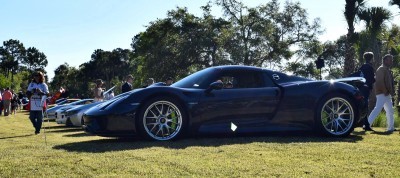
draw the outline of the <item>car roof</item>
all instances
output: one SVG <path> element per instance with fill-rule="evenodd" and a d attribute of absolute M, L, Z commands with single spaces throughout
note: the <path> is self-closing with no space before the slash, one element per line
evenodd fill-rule
<path fill-rule="evenodd" d="M 210 68 L 212 68 L 226 70 L 224 69 L 231 70 L 243 70 L 260 71 L 264 71 L 269 69 L 266 69 L 258 67 L 252 66 L 236 65 L 223 65 L 221 66 L 215 66 Z"/>

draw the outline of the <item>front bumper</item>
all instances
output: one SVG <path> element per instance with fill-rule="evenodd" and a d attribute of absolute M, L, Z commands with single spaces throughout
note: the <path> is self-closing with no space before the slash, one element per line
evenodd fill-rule
<path fill-rule="evenodd" d="M 84 128 L 85 132 L 101 136 L 111 137 L 115 137 L 132 136 L 137 135 L 135 122 L 136 106 L 126 106 L 124 107 L 118 107 L 113 109 L 103 110 L 99 107 L 95 107 L 90 109 L 84 113 L 83 117 L 84 121 L 84 125 L 82 127 Z"/>
<path fill-rule="evenodd" d="M 59 124 L 66 124 L 67 118 L 67 116 L 66 118 L 64 114 L 60 114 L 56 119 L 56 123 Z"/>

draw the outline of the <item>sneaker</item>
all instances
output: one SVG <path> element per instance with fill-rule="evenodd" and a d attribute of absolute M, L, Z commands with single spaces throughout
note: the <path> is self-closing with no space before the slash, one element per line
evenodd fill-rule
<path fill-rule="evenodd" d="M 39 131 L 35 131 L 35 135 L 37 135 L 41 133 Z"/>

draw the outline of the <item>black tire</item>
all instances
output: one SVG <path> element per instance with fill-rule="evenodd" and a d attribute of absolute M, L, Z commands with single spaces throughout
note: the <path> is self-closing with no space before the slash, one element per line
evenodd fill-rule
<path fill-rule="evenodd" d="M 70 127 L 74 126 L 73 125 L 71 121 L 70 118 L 67 118 L 66 122 L 66 126 Z"/>
<path fill-rule="evenodd" d="M 84 119 L 82 115 L 81 120 L 81 126 L 85 125 L 84 124 Z"/>
<path fill-rule="evenodd" d="M 138 133 L 145 139 L 152 140 L 161 141 L 165 141 L 174 140 L 179 138 L 183 136 L 186 131 L 187 123 L 187 115 L 184 109 L 180 103 L 176 99 L 168 97 L 156 97 L 151 99 L 142 106 L 136 119 L 136 125 Z"/>
<path fill-rule="evenodd" d="M 349 135 L 354 129 L 356 117 L 356 113 L 354 109 L 354 105 L 353 101 L 346 96 L 342 94 L 332 94 L 327 96 L 320 100 L 316 109 L 315 124 L 315 130 L 319 133 L 326 136 L 339 137 L 344 137 Z"/>

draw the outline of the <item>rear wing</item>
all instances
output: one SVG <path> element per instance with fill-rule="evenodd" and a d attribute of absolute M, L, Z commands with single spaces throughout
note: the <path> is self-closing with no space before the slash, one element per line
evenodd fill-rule
<path fill-rule="evenodd" d="M 366 79 L 362 77 L 345 77 L 347 78 L 343 78 L 332 80 L 335 82 L 346 82 L 344 83 L 351 82 L 360 82 L 365 83 L 366 81 Z"/>
<path fill-rule="evenodd" d="M 347 78 L 343 78 L 332 80 L 330 81 L 335 82 L 341 82 L 349 84 L 355 87 L 359 88 L 365 85 L 366 79 L 362 77 L 345 77 Z"/>

